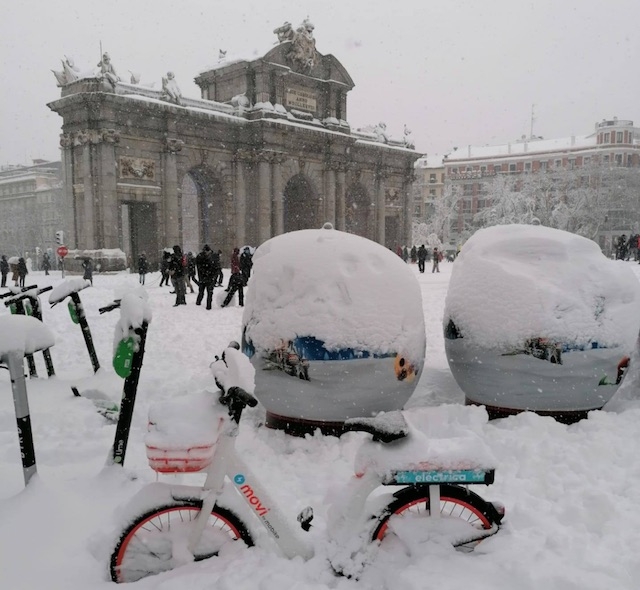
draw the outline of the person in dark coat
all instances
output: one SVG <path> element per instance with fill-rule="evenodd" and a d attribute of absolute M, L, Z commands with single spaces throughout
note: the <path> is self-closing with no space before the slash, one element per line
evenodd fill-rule
<path fill-rule="evenodd" d="M 246 285 L 250 277 L 252 266 L 253 266 L 252 257 L 249 247 L 245 247 L 242 253 L 239 260 L 240 272 L 244 280 L 244 284 Z M 231 285 L 231 278 L 230 283 Z"/>
<path fill-rule="evenodd" d="M 228 293 L 220 307 L 226 307 L 231 301 L 237 290 L 238 296 L 239 306 L 243 307 L 244 303 L 244 291 L 243 291 L 245 284 L 244 275 L 240 272 L 235 272 L 237 273 L 232 273 L 229 282 Z"/>
<path fill-rule="evenodd" d="M 42 267 L 45 272 L 45 276 L 50 274 L 49 271 L 51 268 L 51 262 L 48 253 L 44 252 L 46 253 L 43 254 Z"/>
<path fill-rule="evenodd" d="M 196 305 L 201 305 L 206 290 L 207 295 L 206 309 L 210 310 L 212 307 L 212 301 L 213 291 L 216 279 L 217 273 L 214 254 L 209 245 L 205 245 L 200 253 L 196 256 L 195 261 L 198 277 L 198 294 L 196 300 Z"/>
<path fill-rule="evenodd" d="M 215 286 L 222 286 L 223 284 L 224 276 L 222 268 L 222 250 L 217 250 L 217 261 L 218 267 L 216 277 Z M 216 259 L 214 253 L 214 260 Z"/>
<path fill-rule="evenodd" d="M 159 286 L 162 287 L 163 285 L 170 286 L 169 264 L 172 254 L 165 251 L 162 258 L 160 266 L 161 276 L 161 280 Z"/>
<path fill-rule="evenodd" d="M 169 274 L 173 282 L 176 295 L 176 300 L 174 307 L 181 305 L 186 305 L 186 290 L 185 275 L 187 270 L 186 263 L 186 256 L 183 262 L 183 254 L 180 245 L 173 245 L 173 253 L 169 260 L 168 266 Z"/>
<path fill-rule="evenodd" d="M 415 245 L 414 245 L 411 247 L 410 254 L 411 263 L 415 264 L 417 260 L 417 249 Z"/>
<path fill-rule="evenodd" d="M 9 265 L 6 256 L 2 255 L 0 260 L 1 287 L 6 287 L 7 276 L 9 272 Z"/>
<path fill-rule="evenodd" d="M 417 253 L 419 273 L 425 273 L 425 264 L 428 254 L 427 250 L 423 243 L 418 249 Z"/>
<path fill-rule="evenodd" d="M 235 273 L 240 273 L 240 255 L 239 248 L 235 247 L 233 251 L 231 258 L 231 264 L 230 262 L 231 270 L 231 276 Z M 226 291 L 230 291 L 230 286 L 231 280 L 225 290 Z"/>
<path fill-rule="evenodd" d="M 145 285 L 145 276 L 148 272 L 148 262 L 146 258 L 146 255 L 143 251 L 138 258 L 138 266 L 139 280 L 140 284 Z"/>
<path fill-rule="evenodd" d="M 91 285 L 93 286 L 93 264 L 91 258 L 85 258 L 82 263 L 82 267 L 84 271 L 83 276 L 84 280 L 89 280 Z"/>
<path fill-rule="evenodd" d="M 23 287 L 25 286 L 25 279 L 28 272 L 27 266 L 25 261 L 23 257 L 20 257 L 18 263 L 17 267 L 18 271 L 18 286 Z"/>

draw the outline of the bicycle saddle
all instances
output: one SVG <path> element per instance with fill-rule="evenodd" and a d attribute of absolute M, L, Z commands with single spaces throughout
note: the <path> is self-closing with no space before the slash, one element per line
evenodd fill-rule
<path fill-rule="evenodd" d="M 409 431 L 407 422 L 400 411 L 391 411 L 393 412 L 382 413 L 376 417 L 370 418 L 363 417 L 347 419 L 344 424 L 344 431 L 360 431 L 369 433 L 373 435 L 373 440 L 385 443 L 389 443 L 406 437 Z"/>

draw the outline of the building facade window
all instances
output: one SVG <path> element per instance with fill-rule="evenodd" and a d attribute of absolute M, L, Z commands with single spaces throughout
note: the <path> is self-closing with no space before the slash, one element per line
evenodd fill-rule
<path fill-rule="evenodd" d="M 510 163 L 509 166 L 509 172 L 511 173 L 515 173 L 517 168 L 515 163 Z"/>
<path fill-rule="evenodd" d="M 623 133 L 622 131 L 618 131 L 616 134 L 616 143 L 623 143 Z"/>
<path fill-rule="evenodd" d="M 437 182 L 436 175 L 436 173 L 430 173 L 429 183 L 433 183 Z"/>

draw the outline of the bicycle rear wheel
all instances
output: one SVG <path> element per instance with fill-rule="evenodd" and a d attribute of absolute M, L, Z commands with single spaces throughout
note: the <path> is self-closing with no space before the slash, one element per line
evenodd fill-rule
<path fill-rule="evenodd" d="M 476 494 L 460 486 L 443 483 L 440 487 L 440 517 L 454 519 L 464 522 L 469 532 L 469 536 L 452 542 L 456 549 L 467 552 L 472 551 L 479 542 L 489 534 L 485 534 L 500 523 L 500 518 L 492 504 L 486 501 Z M 409 516 L 418 518 L 422 517 L 427 518 L 431 516 L 431 510 L 428 486 L 406 487 L 396 494 L 396 499 L 386 507 L 384 511 L 377 517 L 379 521 L 375 528 L 371 538 L 372 542 L 378 541 L 382 542 L 390 531 L 389 527 L 395 520 Z"/>
<path fill-rule="evenodd" d="M 133 582 L 148 576 L 171 570 L 178 565 L 173 557 L 173 543 L 185 543 L 192 523 L 201 511 L 202 502 L 182 501 L 178 503 L 155 508 L 136 519 L 122 534 L 111 557 L 110 570 L 112 580 L 118 583 Z M 242 540 L 248 546 L 253 546 L 254 542 L 244 523 L 231 511 L 216 505 L 213 509 L 201 538 L 193 553 L 195 562 L 217 555 L 224 544 L 230 541 Z"/>

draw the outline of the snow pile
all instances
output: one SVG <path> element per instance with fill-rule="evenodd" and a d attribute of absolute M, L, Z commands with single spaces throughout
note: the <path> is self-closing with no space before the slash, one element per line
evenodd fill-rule
<path fill-rule="evenodd" d="M 276 348 L 282 340 L 292 340 L 299 336 L 312 336 L 324 342 L 325 348 L 337 350 L 348 348 L 381 354 L 399 352 L 409 355 L 411 361 L 421 367 L 424 359 L 425 336 L 420 289 L 409 267 L 395 254 L 376 243 L 361 237 L 331 229 L 293 231 L 271 239 L 257 248 L 243 320 L 246 327 L 245 337 L 256 349 L 271 350 Z"/>
<path fill-rule="evenodd" d="M 152 405 L 149 410 L 149 432 L 144 436 L 144 441 L 147 446 L 169 449 L 183 449 L 194 446 L 213 445 L 217 440 L 220 427 L 227 414 L 227 409 L 218 402 L 215 395 L 207 392 L 195 393 L 176 400 L 172 400 Z"/>
<path fill-rule="evenodd" d="M 606 348 L 621 345 L 630 346 L 637 335 L 640 322 L 640 291 L 637 279 L 627 266 L 607 259 L 594 241 L 566 232 L 541 226 L 505 225 L 480 230 L 466 242 L 454 265 L 445 305 L 445 328 L 451 318 L 465 341 L 486 349 L 520 345 L 528 338 L 543 337 L 559 342 L 585 346 L 593 341 Z"/>
<path fill-rule="evenodd" d="M 16 352 L 25 354 L 29 354 L 52 347 L 55 343 L 55 338 L 50 329 L 45 326 L 42 322 L 31 316 L 17 315 L 2 315 L 0 318 L 0 358 L 12 352 Z"/>

